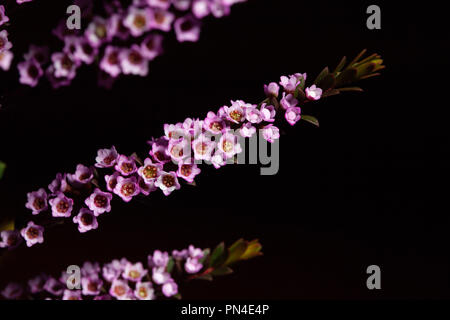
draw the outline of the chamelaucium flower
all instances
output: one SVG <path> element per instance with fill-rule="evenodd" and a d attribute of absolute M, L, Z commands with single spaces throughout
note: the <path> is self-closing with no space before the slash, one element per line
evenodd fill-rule
<path fill-rule="evenodd" d="M 96 65 L 99 71 L 98 85 L 108 89 L 120 75 L 148 76 L 150 62 L 163 53 L 163 41 L 166 37 L 173 36 L 180 42 L 195 42 L 199 40 L 201 32 L 203 19 L 210 16 L 220 18 L 230 14 L 231 6 L 247 0 L 135 0 L 125 4 L 120 1 L 103 1 L 103 10 L 107 14 L 102 16 L 94 13 L 94 0 L 73 1 L 81 8 L 84 30 L 72 30 L 67 28 L 66 19 L 62 19 L 52 32 L 62 42 L 59 47 L 51 48 L 47 46 L 41 47 L 30 45 L 30 53 L 25 55 L 23 60 L 18 62 L 19 80 L 21 84 L 33 87 L 37 86 L 44 74 L 54 89 L 70 85 L 83 65 Z M 0 68 L 6 71 L 10 70 L 13 57 L 11 50 L 12 44 L 8 39 L 8 32 L 0 29 Z M 7 15 L 7 9 L 4 5 L 0 5 L 0 27 L 7 26 L 13 18 Z M 34 47 L 46 52 L 41 58 L 50 56 L 51 59 L 40 59 L 32 53 Z M 30 0 L 16 0 L 19 4 Z"/>
<path fill-rule="evenodd" d="M 63 271 L 59 276 L 39 273 L 24 283 L 10 283 L 0 290 L 0 296 L 8 300 L 28 299 L 75 300 L 144 300 L 181 299 L 178 283 L 188 283 L 196 279 L 213 279 L 213 277 L 221 276 L 234 272 L 230 267 L 236 263 L 244 261 L 260 256 L 262 247 L 258 240 L 248 241 L 241 239 L 227 248 L 224 243 L 219 244 L 214 250 L 197 248 L 192 245 L 182 250 L 174 250 L 170 253 L 156 250 L 143 262 L 132 262 L 123 257 L 101 265 L 97 262 L 85 262 L 81 268 L 81 280 L 78 287 L 74 281 L 68 283 L 71 274 Z"/>
<path fill-rule="evenodd" d="M 383 68 L 382 61 L 377 54 L 362 58 L 365 51 L 346 67 L 341 61 L 340 67 L 332 73 L 326 68 L 316 79 L 313 85 L 305 86 L 306 74 L 299 73 L 289 76 L 281 77 L 280 86 L 273 82 L 265 87 L 266 98 L 260 104 L 253 104 L 238 100 L 231 101 L 230 106 L 221 106 L 217 112 L 211 111 L 202 119 L 188 118 L 182 122 L 164 125 L 164 135 L 158 138 L 153 138 L 148 142 L 150 147 L 146 154 L 142 157 L 135 153 L 129 156 L 121 154 L 114 147 L 98 150 L 94 163 L 86 165 L 78 164 L 75 173 L 58 173 L 55 180 L 48 186 L 48 191 L 43 188 L 28 194 L 25 207 L 29 209 L 31 214 L 43 219 L 57 219 L 62 223 L 70 216 L 82 233 L 100 228 L 99 221 L 105 212 L 113 211 L 115 201 L 129 202 L 138 197 L 144 200 L 152 197 L 153 193 L 162 192 L 166 197 L 188 185 L 195 185 L 195 178 L 202 173 L 199 165 L 212 165 L 218 169 L 233 162 L 234 157 L 242 152 L 241 139 L 251 138 L 259 132 L 262 138 L 272 143 L 279 139 L 282 133 L 302 120 L 317 125 L 319 120 L 303 112 L 308 112 L 308 105 L 321 98 L 347 91 L 362 91 L 356 87 L 346 87 L 349 83 L 348 74 L 360 74 L 353 81 L 377 75 L 377 71 Z M 37 226 L 29 230 L 22 229 L 21 234 L 28 246 L 43 242 L 43 229 Z M 292 96 L 286 110 L 282 101 L 288 96 Z M 192 259 L 189 270 L 195 270 L 196 261 Z M 3 241 L 2 246 L 8 249 L 8 241 Z M 372 63 L 373 67 L 368 69 L 367 65 Z"/>

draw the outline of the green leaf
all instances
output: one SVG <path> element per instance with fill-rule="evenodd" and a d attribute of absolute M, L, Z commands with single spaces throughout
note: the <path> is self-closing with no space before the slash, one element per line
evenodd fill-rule
<path fill-rule="evenodd" d="M 213 276 L 210 274 L 206 274 L 202 275 L 194 278 L 200 280 L 211 281 L 213 280 Z"/>
<path fill-rule="evenodd" d="M 198 261 L 203 264 L 209 256 L 210 254 L 210 249 L 208 248 L 204 250 L 203 253 L 203 258 L 202 258 Z"/>
<path fill-rule="evenodd" d="M 357 70 L 354 68 L 349 68 L 340 73 L 336 79 L 336 87 L 338 88 L 351 83 L 355 81 L 356 79 L 357 74 Z"/>
<path fill-rule="evenodd" d="M 182 298 L 181 294 L 179 293 L 173 296 L 173 297 L 178 300 L 181 300 Z"/>
<path fill-rule="evenodd" d="M 336 80 L 333 74 L 328 74 L 319 82 L 318 87 L 322 89 L 325 92 L 331 89 L 333 89 L 336 84 Z"/>
<path fill-rule="evenodd" d="M 307 115 L 302 115 L 301 119 L 310 123 L 318 127 L 319 127 L 319 123 L 318 119 L 313 116 Z"/>
<path fill-rule="evenodd" d="M 4 172 L 6 168 L 6 164 L 4 162 L 0 161 L 0 179 L 2 179 L 4 174 Z"/>
<path fill-rule="evenodd" d="M 227 255 L 226 251 L 225 250 L 225 246 L 224 242 L 222 242 L 215 248 L 211 255 L 210 260 L 209 267 L 213 267 L 214 268 L 220 266 L 226 261 Z"/>
<path fill-rule="evenodd" d="M 257 239 L 252 241 L 248 244 L 248 245 L 247 249 L 243 255 L 241 256 L 241 260 L 246 260 L 254 258 L 258 256 L 262 255 L 261 250 L 262 250 L 262 246 Z"/>
<path fill-rule="evenodd" d="M 240 260 L 241 256 L 244 254 L 247 249 L 248 245 L 248 243 L 242 239 L 240 239 L 234 243 L 228 250 L 228 257 L 225 263 L 227 266 L 232 264 Z"/>
<path fill-rule="evenodd" d="M 327 75 L 329 74 L 329 71 L 328 67 L 325 67 L 317 77 L 314 82 L 315 85 L 318 85 L 323 78 Z"/>
<path fill-rule="evenodd" d="M 211 275 L 214 276 L 223 276 L 228 275 L 233 273 L 233 271 L 230 267 L 224 266 L 219 268 L 211 272 Z"/>
<path fill-rule="evenodd" d="M 169 260 L 167 267 L 167 272 L 170 273 L 171 273 L 175 265 L 175 262 L 173 257 L 172 256 Z"/>
<path fill-rule="evenodd" d="M 358 59 L 361 59 L 367 51 L 367 49 L 363 49 L 349 64 L 348 66 L 349 68 L 354 67 L 352 66 L 360 60 Z"/>
<path fill-rule="evenodd" d="M 333 73 L 335 76 L 340 72 L 341 72 L 343 68 L 344 68 L 347 61 L 347 58 L 344 56 L 341 60 L 337 67 L 336 68 Z"/>

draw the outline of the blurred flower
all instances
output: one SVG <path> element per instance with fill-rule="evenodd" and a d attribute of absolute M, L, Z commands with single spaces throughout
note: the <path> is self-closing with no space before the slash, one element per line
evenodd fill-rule
<path fill-rule="evenodd" d="M 174 280 L 172 279 L 169 280 L 169 281 L 163 284 L 162 289 L 163 294 L 167 297 L 171 297 L 177 294 L 178 292 L 178 287 Z"/>
<path fill-rule="evenodd" d="M 2 30 L 1 32 L 0 30 L 0 53 L 7 51 L 12 48 L 12 44 L 8 39 L 8 33 L 6 30 Z"/>
<path fill-rule="evenodd" d="M 0 234 L 1 241 L 0 242 L 0 248 L 4 248 L 13 249 L 17 247 L 22 242 L 22 238 L 20 237 L 20 233 L 16 230 L 9 230 L 5 231 L 1 231 Z"/>
<path fill-rule="evenodd" d="M 20 284 L 14 283 L 10 283 L 1 291 L 1 295 L 6 299 L 11 300 L 19 299 L 22 295 L 24 291 L 22 286 Z"/>
<path fill-rule="evenodd" d="M 124 155 L 120 155 L 117 159 L 117 162 L 115 166 L 115 169 L 123 175 L 128 176 L 136 172 L 137 170 L 135 158 L 136 157 L 132 156 L 128 157 Z"/>
<path fill-rule="evenodd" d="M 138 282 L 135 287 L 134 294 L 139 300 L 151 300 L 155 299 L 154 288 L 153 290 L 152 283 L 150 282 Z"/>
<path fill-rule="evenodd" d="M 0 52 L 0 68 L 5 71 L 8 71 L 10 68 L 12 61 L 14 57 L 14 54 L 10 51 L 4 50 L 6 51 Z"/>
<path fill-rule="evenodd" d="M 178 42 L 184 42 L 186 41 L 191 42 L 195 42 L 199 40 L 201 28 L 200 30 L 200 22 L 192 17 L 191 15 L 187 15 L 187 16 L 179 18 L 175 21 L 174 26 L 175 31 Z"/>
<path fill-rule="evenodd" d="M 264 139 L 271 143 L 280 138 L 280 136 L 279 129 L 271 124 L 263 128 L 262 133 Z"/>
<path fill-rule="evenodd" d="M 115 147 L 113 146 L 109 149 L 102 149 L 98 150 L 98 154 L 96 158 L 96 162 L 95 166 L 99 168 L 108 168 L 114 166 L 116 162 L 118 155 L 118 154 Z"/>
<path fill-rule="evenodd" d="M 9 20 L 9 18 L 10 17 L 6 16 L 5 11 L 5 7 L 2 5 L 0 5 L 0 26 L 7 23 Z"/>

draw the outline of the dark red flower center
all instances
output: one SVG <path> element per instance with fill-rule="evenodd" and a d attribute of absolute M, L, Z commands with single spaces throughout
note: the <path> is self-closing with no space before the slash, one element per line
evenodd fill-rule
<path fill-rule="evenodd" d="M 83 213 L 80 219 L 80 220 L 83 225 L 88 226 L 92 224 L 94 219 L 92 215 L 93 214 L 87 213 Z"/>
<path fill-rule="evenodd" d="M 130 196 L 134 194 L 135 193 L 136 187 L 134 183 L 128 182 L 123 185 L 121 189 L 121 193 L 126 196 Z"/>
<path fill-rule="evenodd" d="M 29 227 L 26 232 L 27 237 L 30 239 L 34 239 L 38 237 L 39 235 L 39 231 L 38 229 L 33 227 Z"/>
<path fill-rule="evenodd" d="M 70 207 L 68 202 L 64 200 L 60 200 L 56 206 L 57 211 L 60 213 L 65 213 L 69 210 L 69 206 Z"/>
<path fill-rule="evenodd" d="M 102 195 L 96 195 L 94 199 L 94 203 L 96 207 L 101 208 L 103 208 L 107 206 L 108 201 L 107 197 L 106 197 Z"/>
<path fill-rule="evenodd" d="M 44 208 L 45 206 L 45 201 L 41 198 L 35 198 L 33 202 L 33 206 L 36 210 L 40 210 Z"/>
<path fill-rule="evenodd" d="M 132 172 L 134 168 L 133 164 L 128 162 L 124 162 L 123 164 L 122 162 L 121 168 L 123 172 L 127 174 L 127 173 L 131 173 Z"/>
<path fill-rule="evenodd" d="M 173 187 L 175 184 L 175 178 L 171 175 L 165 175 L 162 179 L 162 183 L 168 188 Z"/>
<path fill-rule="evenodd" d="M 145 178 L 150 179 L 156 178 L 157 174 L 157 168 L 155 166 L 149 165 L 144 168 L 143 173 L 145 177 Z"/>
<path fill-rule="evenodd" d="M 192 173 L 192 165 L 182 165 L 180 169 L 182 175 L 187 177 L 191 175 Z"/>

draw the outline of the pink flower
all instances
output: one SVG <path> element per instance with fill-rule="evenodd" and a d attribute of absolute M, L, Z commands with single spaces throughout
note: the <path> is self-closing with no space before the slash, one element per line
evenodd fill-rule
<path fill-rule="evenodd" d="M 178 181 L 177 176 L 175 172 L 162 172 L 160 176 L 158 178 L 155 183 L 155 186 L 160 188 L 166 196 L 170 195 L 174 190 L 176 190 L 180 189 L 180 185 Z"/>
<path fill-rule="evenodd" d="M 73 204 L 73 200 L 65 196 L 62 192 L 58 192 L 55 198 L 49 200 L 49 202 L 52 208 L 52 216 L 55 217 L 70 217 L 72 212 Z"/>
<path fill-rule="evenodd" d="M 247 108 L 246 111 L 246 119 L 251 123 L 256 124 L 260 123 L 263 119 L 261 113 L 256 107 L 256 106 L 251 107 L 253 108 Z"/>
<path fill-rule="evenodd" d="M 44 274 L 40 274 L 29 280 L 28 281 L 28 285 L 29 291 L 33 294 L 39 293 L 43 291 L 44 290 L 44 286 L 47 280 L 48 280 L 48 276 Z"/>
<path fill-rule="evenodd" d="M 0 53 L 10 50 L 12 48 L 12 44 L 8 39 L 8 33 L 6 30 L 2 30 L 1 32 L 0 30 Z"/>
<path fill-rule="evenodd" d="M 148 256 L 148 261 L 150 266 L 155 267 L 162 268 L 166 268 L 168 264 L 169 260 L 169 256 L 168 252 L 163 252 L 159 250 L 155 250 L 153 254 Z"/>
<path fill-rule="evenodd" d="M 44 72 L 43 71 L 40 65 L 34 59 L 30 59 L 30 60 L 25 61 L 18 64 L 18 68 L 20 76 L 19 82 L 23 84 L 28 85 L 32 87 L 35 87 L 38 83 Z"/>
<path fill-rule="evenodd" d="M 178 292 L 178 287 L 174 280 L 172 279 L 165 283 L 164 284 L 162 287 L 162 291 L 165 297 L 171 297 L 177 294 Z"/>
<path fill-rule="evenodd" d="M 99 295 L 101 291 L 103 285 L 103 281 L 97 277 L 96 276 L 92 277 L 91 275 L 91 277 L 87 276 L 89 277 L 83 277 L 81 280 L 82 290 L 82 294 L 85 295 Z"/>
<path fill-rule="evenodd" d="M 16 230 L 9 230 L 5 231 L 1 231 L 0 234 L 1 241 L 0 242 L 0 248 L 4 248 L 13 249 L 17 247 L 22 242 L 22 238 L 20 237 L 20 233 Z"/>
<path fill-rule="evenodd" d="M 154 182 L 158 177 L 163 169 L 163 165 L 159 163 L 153 163 L 153 162 L 150 158 L 146 158 L 144 161 L 144 165 L 138 169 L 138 174 L 144 179 L 146 183 L 154 183 Z"/>
<path fill-rule="evenodd" d="M 152 11 L 152 18 L 150 24 L 151 29 L 156 29 L 167 32 L 171 30 L 172 24 L 175 18 L 175 16 L 172 12 L 157 9 Z"/>
<path fill-rule="evenodd" d="M 107 188 L 108 191 L 113 192 L 117 184 L 117 179 L 120 175 L 120 173 L 119 172 L 115 172 L 111 175 L 105 175 L 105 179 Z"/>
<path fill-rule="evenodd" d="M 248 108 L 254 108 L 254 106 L 250 104 L 246 104 L 246 103 L 240 100 L 236 101 L 232 101 L 232 106 L 230 107 L 225 106 L 224 109 L 225 112 L 228 120 L 235 123 L 239 123 L 244 121 L 245 120 L 246 112 Z"/>
<path fill-rule="evenodd" d="M 251 124 L 253 123 L 248 122 L 244 124 L 243 124 L 241 128 L 239 129 L 239 133 L 240 133 L 242 137 L 249 138 L 253 136 L 256 132 L 256 128 Z"/>
<path fill-rule="evenodd" d="M 276 113 L 275 109 L 272 105 L 268 105 L 265 103 L 264 102 L 261 106 L 260 113 L 261 111 L 262 120 L 266 122 L 274 122 L 275 120 Z"/>
<path fill-rule="evenodd" d="M 195 246 L 191 245 L 188 248 L 188 253 L 190 257 L 196 259 L 200 259 L 204 258 L 204 251 L 200 248 L 196 248 Z"/>
<path fill-rule="evenodd" d="M 81 297 L 82 292 L 79 290 L 73 290 L 65 289 L 63 295 L 62 300 L 82 300 L 82 295 Z"/>
<path fill-rule="evenodd" d="M 115 279 L 112 283 L 109 292 L 109 294 L 119 300 L 125 300 L 130 293 L 131 291 L 130 287 L 129 287 L 127 282 L 123 280 Z"/>
<path fill-rule="evenodd" d="M 138 282 L 136 285 L 134 292 L 135 297 L 140 300 L 154 300 L 155 298 L 154 290 L 151 282 Z"/>
<path fill-rule="evenodd" d="M 170 276 L 171 275 L 164 270 L 167 268 L 163 267 L 154 267 L 152 270 L 152 279 L 156 284 L 160 285 L 165 283 L 171 279 Z"/>
<path fill-rule="evenodd" d="M 14 55 L 11 51 L 6 51 L 0 52 L 0 68 L 5 71 L 9 71 Z"/>
<path fill-rule="evenodd" d="M 194 152 L 194 156 L 196 160 L 210 160 L 212 154 L 216 145 L 215 142 L 212 142 L 211 139 L 204 134 L 201 134 L 193 141 L 192 146 Z"/>
<path fill-rule="evenodd" d="M 96 158 L 96 162 L 95 166 L 99 168 L 108 168 L 114 166 L 116 162 L 118 155 L 118 154 L 115 147 L 113 146 L 109 149 L 102 149 L 98 150 L 98 154 Z"/>
<path fill-rule="evenodd" d="M 67 174 L 61 175 L 63 174 L 59 173 L 55 176 L 57 177 L 48 185 L 48 187 L 52 194 L 55 194 L 59 192 L 64 192 L 68 191 L 69 187 L 68 183 L 67 182 Z"/>
<path fill-rule="evenodd" d="M 274 82 L 273 82 L 268 85 L 264 85 L 264 89 L 266 96 L 271 97 L 275 97 L 276 99 L 279 95 L 279 92 L 280 88 L 278 84 Z"/>
<path fill-rule="evenodd" d="M 20 231 L 21 235 L 26 241 L 27 246 L 30 247 L 38 243 L 43 243 L 44 239 L 43 236 L 44 228 L 41 226 L 35 224 L 31 221 L 29 221 L 27 226 Z"/>
<path fill-rule="evenodd" d="M 119 57 L 121 50 L 120 48 L 111 46 L 107 46 L 103 57 L 100 63 L 100 69 L 107 73 L 112 77 L 117 77 L 122 71 L 120 63 L 120 59 Z"/>
<path fill-rule="evenodd" d="M 9 20 L 9 18 L 10 17 L 6 16 L 5 11 L 5 7 L 2 5 L 0 5 L 0 26 L 7 23 Z"/>
<path fill-rule="evenodd" d="M 121 67 L 124 74 L 130 74 L 144 76 L 148 75 L 148 61 L 143 55 L 139 46 L 137 45 L 132 45 L 131 49 L 122 49 L 119 56 L 120 57 Z"/>
<path fill-rule="evenodd" d="M 116 170 L 125 176 L 128 176 L 136 172 L 137 170 L 135 159 L 135 157 L 133 156 L 128 157 L 124 155 L 120 155 L 117 160 L 117 162 L 115 166 L 115 170 Z"/>
<path fill-rule="evenodd" d="M 301 119 L 301 108 L 299 107 L 291 107 L 286 110 L 285 117 L 289 124 L 294 125 Z"/>
<path fill-rule="evenodd" d="M 177 19 L 174 24 L 174 27 L 177 39 L 180 42 L 184 42 L 186 41 L 191 42 L 195 42 L 199 40 L 201 28 L 200 27 L 200 22 L 192 17 L 191 14 L 187 16 L 183 17 Z"/>
<path fill-rule="evenodd" d="M 138 178 L 138 183 L 140 190 L 141 194 L 147 196 L 152 192 L 158 189 L 159 188 L 155 187 L 154 182 L 146 183 L 144 179 L 140 176 Z"/>
<path fill-rule="evenodd" d="M 141 49 L 141 53 L 143 57 L 149 60 L 153 60 L 154 59 L 158 56 L 162 54 L 163 50 L 162 41 L 163 43 L 163 36 L 158 34 L 150 34 L 143 40 L 140 47 Z"/>
<path fill-rule="evenodd" d="M 202 171 L 198 168 L 197 164 L 193 163 L 191 159 L 186 161 L 181 161 L 178 163 L 178 167 L 177 176 L 184 179 L 185 180 L 190 183 L 193 183 L 194 181 L 195 176 L 199 174 Z"/>
<path fill-rule="evenodd" d="M 238 141 L 238 137 L 230 132 L 229 132 L 223 135 L 222 135 L 219 141 L 218 146 L 220 151 L 224 154 L 226 158 L 231 158 L 235 155 L 243 151 Z"/>
<path fill-rule="evenodd" d="M 120 196 L 123 200 L 123 201 L 127 202 L 131 201 L 133 197 L 139 194 L 140 192 L 139 186 L 138 186 L 136 177 L 133 176 L 129 178 L 124 178 L 120 176 L 117 179 L 117 184 L 114 189 L 114 193 L 115 193 Z"/>
<path fill-rule="evenodd" d="M 92 46 L 99 48 L 103 43 L 110 41 L 112 37 L 112 27 L 109 21 L 100 17 L 96 16 L 93 20 L 88 26 L 85 32 L 85 36 Z"/>
<path fill-rule="evenodd" d="M 77 186 L 84 185 L 90 182 L 93 178 L 93 169 L 89 167 L 87 167 L 81 164 L 77 164 L 76 170 L 74 174 L 70 174 L 69 173 L 68 178 L 70 182 L 71 183 Z"/>
<path fill-rule="evenodd" d="M 51 58 L 53 63 L 54 71 L 54 76 L 57 78 L 66 78 L 70 80 L 76 77 L 76 70 L 79 65 L 79 62 L 75 60 L 72 56 L 66 53 L 54 53 Z"/>
<path fill-rule="evenodd" d="M 79 213 L 78 215 L 73 218 L 73 222 L 78 224 L 78 229 L 80 233 L 84 233 L 88 231 L 93 230 L 98 228 L 98 224 L 97 219 L 95 215 L 92 211 L 85 208 L 82 208 Z"/>
<path fill-rule="evenodd" d="M 315 86 L 317 85 L 313 85 L 305 90 L 306 96 L 309 100 L 311 100 L 315 101 L 320 99 L 322 95 L 322 89 L 317 87 Z"/>
<path fill-rule="evenodd" d="M 299 101 L 291 94 L 286 95 L 285 91 L 284 93 L 283 91 L 283 95 L 281 100 L 280 103 L 283 109 L 286 110 L 292 107 L 296 107 L 298 105 Z"/>
<path fill-rule="evenodd" d="M 306 81 L 306 74 L 303 75 L 299 73 L 295 74 L 288 77 L 284 76 L 283 75 L 280 79 L 280 85 L 284 88 L 287 93 L 294 93 L 297 87 L 300 83 L 302 78 Z"/>
<path fill-rule="evenodd" d="M 218 134 L 226 131 L 227 127 L 227 126 L 224 120 L 213 112 L 208 112 L 207 116 L 204 121 L 203 124 L 205 129 L 213 134 Z"/>
<path fill-rule="evenodd" d="M 169 143 L 168 147 L 166 150 L 167 155 L 171 157 L 173 161 L 177 163 L 178 162 L 190 155 L 191 145 L 188 141 L 182 138 L 178 140 L 170 140 Z"/>
<path fill-rule="evenodd" d="M 6 299 L 11 300 L 19 299 L 22 295 L 24 291 L 22 286 L 16 283 L 10 283 L 1 291 L 1 295 Z"/>
<path fill-rule="evenodd" d="M 190 8 L 192 0 L 172 0 L 174 6 L 177 10 L 182 11 L 186 11 Z M 168 1 L 160 0 L 147 0 L 150 1 L 159 1 L 166 2 Z"/>
<path fill-rule="evenodd" d="M 151 28 L 152 12 L 149 8 L 142 9 L 134 7 L 130 7 L 126 16 L 123 22 L 124 26 L 130 30 L 131 35 L 136 37 L 140 36 Z"/>
<path fill-rule="evenodd" d="M 209 15 L 211 11 L 210 10 L 210 0 L 193 0 L 192 7 L 192 11 L 195 17 L 199 19 L 201 19 Z"/>
<path fill-rule="evenodd" d="M 44 290 L 50 293 L 55 296 L 62 296 L 65 288 L 65 284 L 64 284 L 52 277 L 50 277 L 50 279 L 49 277 L 44 285 Z"/>
<path fill-rule="evenodd" d="M 47 196 L 48 198 L 46 191 L 42 188 L 37 191 L 32 192 L 27 194 L 27 202 L 25 206 L 29 209 L 32 210 L 32 215 L 36 215 L 43 211 L 47 210 L 48 207 L 47 202 Z"/>
<path fill-rule="evenodd" d="M 188 257 L 185 264 L 185 271 L 190 274 L 194 274 L 199 272 L 203 267 L 203 264 L 199 262 L 200 261 L 196 258 L 194 258 Z"/>
<path fill-rule="evenodd" d="M 46 46 L 38 46 L 31 44 L 27 53 L 25 54 L 24 55 L 24 59 L 27 60 L 33 59 L 42 65 L 47 63 L 49 59 L 49 48 Z"/>
<path fill-rule="evenodd" d="M 99 215 L 104 213 L 105 212 L 109 212 L 111 211 L 111 207 L 110 202 L 112 198 L 113 197 L 111 193 L 103 192 L 100 189 L 96 188 L 92 194 L 85 200 L 85 204 L 89 207 L 90 210 L 92 210 L 95 216 L 99 216 Z"/>
<path fill-rule="evenodd" d="M 155 8 L 157 8 L 165 10 L 169 9 L 170 5 L 173 0 L 143 0 L 146 1 L 149 6 Z"/>
<path fill-rule="evenodd" d="M 133 282 L 137 282 L 141 281 L 142 278 L 147 275 L 148 271 L 147 270 L 143 268 L 143 263 L 139 262 L 135 264 L 129 263 L 125 266 L 125 269 L 122 274 L 123 278 L 129 280 Z"/>
<path fill-rule="evenodd" d="M 271 124 L 263 128 L 262 132 L 264 139 L 271 143 L 280 138 L 280 136 L 279 129 Z"/>

